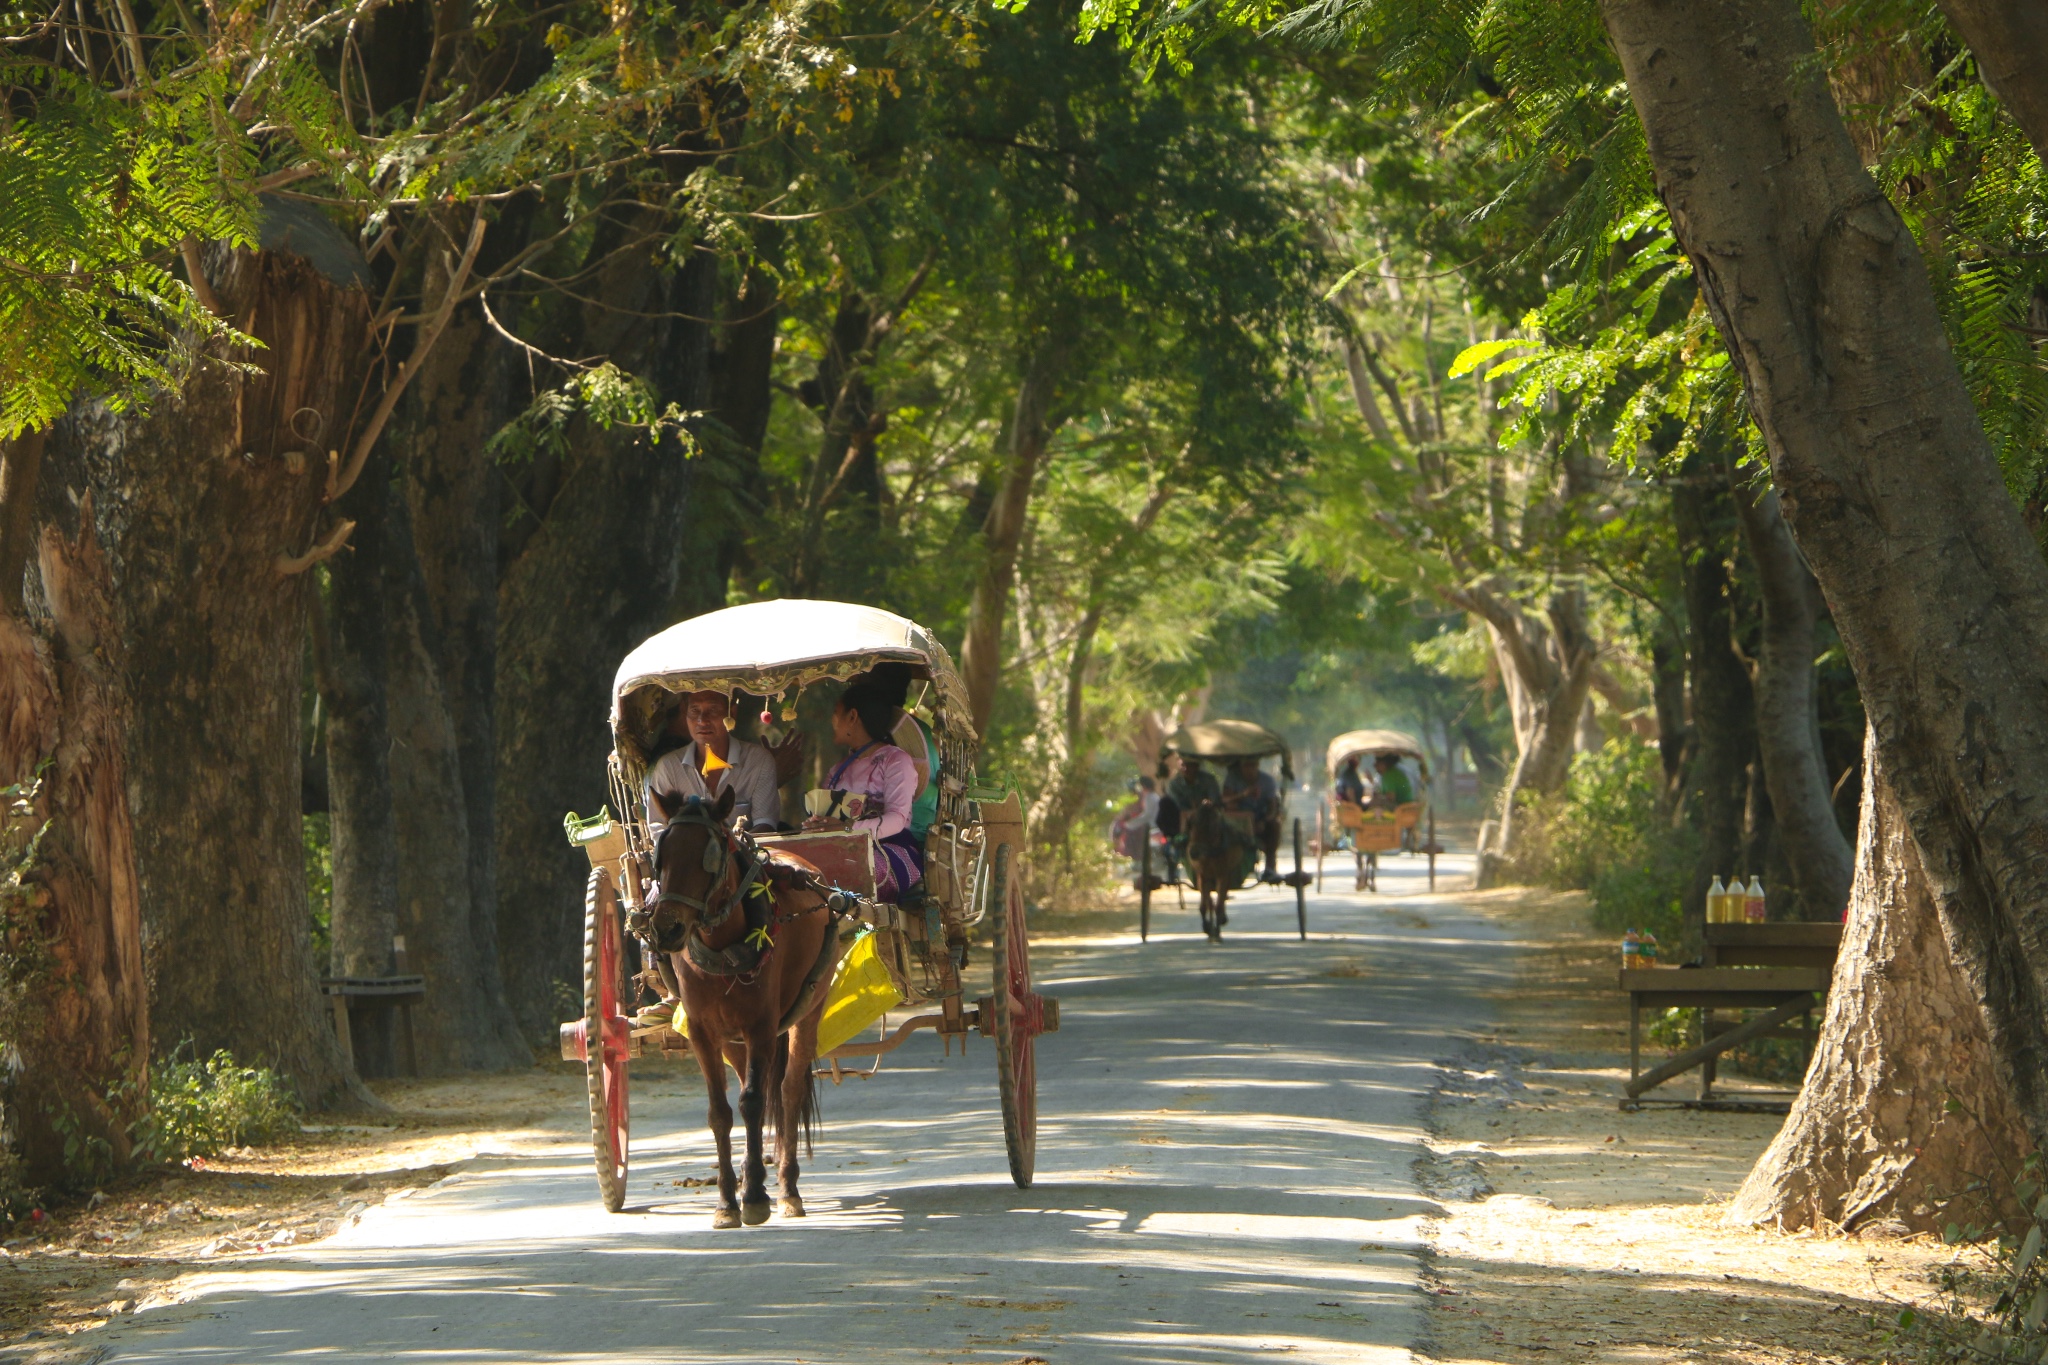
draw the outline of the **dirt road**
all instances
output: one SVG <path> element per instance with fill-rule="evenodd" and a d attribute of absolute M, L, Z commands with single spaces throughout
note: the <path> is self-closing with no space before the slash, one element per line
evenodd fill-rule
<path fill-rule="evenodd" d="M 1224 1361 L 1275 1356 L 1318 1362 L 1405 1361 L 1422 1328 L 1418 1223 L 1433 1210 L 1414 1185 L 1425 1095 L 1458 1037 L 1485 1025 L 1479 993 L 1515 953 L 1500 927 L 1450 904 L 1404 905 L 1398 888 L 1419 885 L 1420 863 L 1385 879 L 1393 894 L 1312 901 L 1310 942 L 1295 941 L 1291 893 L 1256 892 L 1234 904 L 1228 943 L 1214 948 L 1189 932 L 1193 915 L 1163 915 L 1164 939 L 1046 943 L 1039 958 L 1043 989 L 1062 998 L 1064 1031 L 1042 1042 L 1038 1179 L 1017 1191 L 1005 1173 L 988 1045 L 946 1060 L 929 1034 L 895 1055 L 876 1078 L 826 1089 L 822 1138 L 804 1179 L 808 1219 L 713 1233 L 710 1192 L 690 1183 L 710 1169 L 700 1093 L 676 1068 L 636 1073 L 634 1174 L 627 1213 L 607 1216 L 597 1205 L 586 1145 L 563 1134 L 467 1163 L 442 1182 L 372 1209 L 339 1236 L 185 1280 L 175 1302 L 150 1305 L 93 1337 L 109 1361 L 676 1361 Z"/>

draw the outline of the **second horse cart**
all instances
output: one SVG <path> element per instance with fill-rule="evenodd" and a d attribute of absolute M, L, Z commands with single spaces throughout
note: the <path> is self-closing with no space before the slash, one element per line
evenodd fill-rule
<path fill-rule="evenodd" d="M 937 812 L 924 839 L 925 876 L 915 903 L 889 904 L 877 898 L 874 837 L 861 829 L 753 834 L 751 844 L 800 856 L 833 891 L 841 953 L 819 1028 L 819 1061 L 835 1079 L 850 1060 L 877 1058 L 926 1028 L 952 1043 L 978 1033 L 994 1042 L 1002 1127 L 1011 1175 L 1020 1188 L 1032 1183 L 1037 1125 L 1035 1039 L 1059 1027 L 1058 1002 L 1033 989 L 1023 884 L 1024 824 L 1018 794 L 980 784 L 974 770 L 977 743 L 963 686 L 943 645 L 916 622 L 868 606 L 822 601 L 776 600 L 734 607 L 693 618 L 652 637 L 632 652 L 617 671 L 612 700 L 611 806 L 599 818 L 569 821 L 569 838 L 587 853 L 582 1016 L 561 1025 L 561 1055 L 585 1065 L 598 1181 L 606 1208 L 623 1207 L 629 1158 L 629 1065 L 636 1060 L 692 1056 L 675 1020 L 649 1014 L 673 965 L 625 927 L 642 921 L 653 894 L 654 835 L 642 807 L 642 788 L 657 744 L 680 695 L 706 691 L 761 700 L 765 718 L 795 719 L 797 696 L 809 686 L 847 681 L 885 664 L 906 667 L 920 691 L 906 709 L 925 716 L 938 761 L 928 779 L 937 785 Z M 984 929 L 992 975 L 990 993 L 970 997 L 963 967 L 969 940 Z M 830 1037 L 873 1024 L 886 1010 L 914 1011 L 879 1038 Z"/>

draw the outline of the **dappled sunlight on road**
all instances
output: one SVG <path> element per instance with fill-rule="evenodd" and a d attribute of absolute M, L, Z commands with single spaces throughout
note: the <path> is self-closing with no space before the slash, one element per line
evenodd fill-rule
<path fill-rule="evenodd" d="M 440 1184 L 372 1211 L 355 1229 L 296 1256 L 225 1267 L 186 1283 L 182 1302 L 147 1312 L 109 1333 L 119 1362 L 388 1361 L 896 1361 L 1221 1362 L 1276 1355 L 1313 1362 L 1403 1361 L 1420 1330 L 1419 1261 L 1423 1222 L 1440 1211 L 1414 1186 L 1424 1095 L 1486 1007 L 1474 988 L 1505 965 L 1498 932 L 1442 901 L 1415 907 L 1346 893 L 1312 901 L 1308 944 L 1294 938 L 1292 893 L 1254 892 L 1233 901 L 1231 938 L 1220 948 L 1191 937 L 1044 946 L 1041 988 L 1062 998 L 1065 1030 L 1041 1041 L 1038 1182 L 1018 1191 L 1006 1175 L 988 1045 L 948 1058 L 925 1036 L 886 1061 L 876 1078 L 822 1086 L 823 1122 L 803 1179 L 809 1218 L 714 1234 L 701 1094 L 682 1085 L 642 1087 L 634 1099 L 634 1168 L 625 1213 L 601 1211 L 586 1154 L 574 1145 L 476 1161 Z M 1326 975 L 1337 958 L 1372 963 L 1372 978 Z"/>

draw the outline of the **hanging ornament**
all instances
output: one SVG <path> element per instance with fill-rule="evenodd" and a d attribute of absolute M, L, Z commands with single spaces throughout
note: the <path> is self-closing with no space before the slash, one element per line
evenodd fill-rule
<path fill-rule="evenodd" d="M 783 704 L 780 713 L 781 720 L 786 723 L 794 722 L 798 716 L 793 696 L 793 689 L 786 689 L 782 695 Z"/>
<path fill-rule="evenodd" d="M 729 732 L 736 729 L 737 719 L 736 715 L 737 695 L 736 691 L 728 694 L 728 708 L 723 720 L 724 728 Z"/>

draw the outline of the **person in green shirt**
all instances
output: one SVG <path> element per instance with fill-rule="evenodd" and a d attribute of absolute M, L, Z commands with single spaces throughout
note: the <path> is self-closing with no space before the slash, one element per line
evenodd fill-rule
<path fill-rule="evenodd" d="M 1412 782 L 1400 766 L 1399 757 L 1388 752 L 1377 755 L 1374 761 L 1377 783 L 1376 797 L 1373 804 L 1377 807 L 1389 808 L 1414 802 L 1415 798 Z"/>

